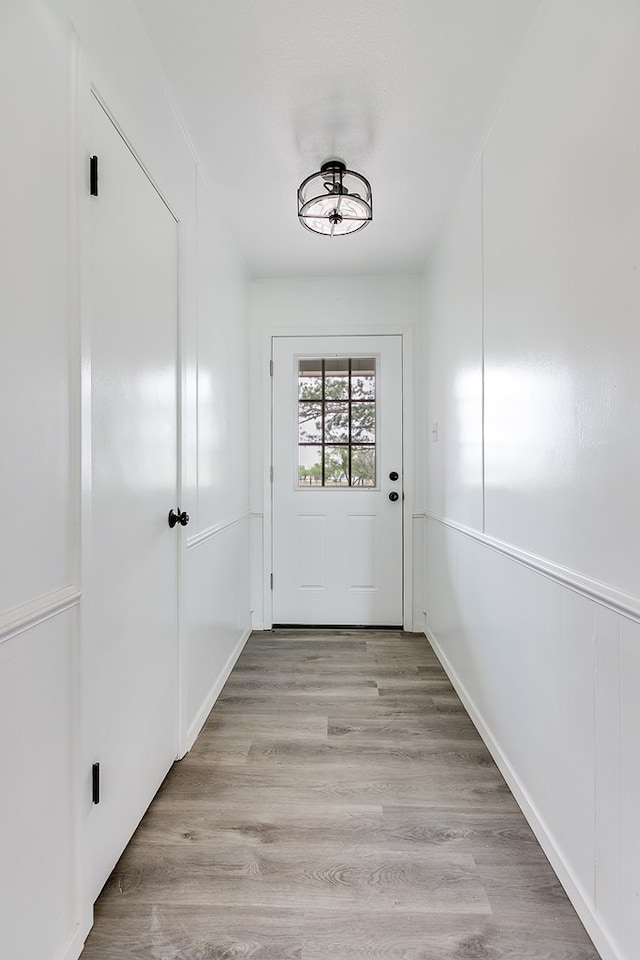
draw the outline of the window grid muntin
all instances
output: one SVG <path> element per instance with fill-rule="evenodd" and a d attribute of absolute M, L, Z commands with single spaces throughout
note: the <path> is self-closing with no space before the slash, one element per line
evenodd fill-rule
<path fill-rule="evenodd" d="M 329 488 L 353 488 L 353 450 L 374 450 L 373 478 L 371 483 L 362 486 L 375 487 L 377 475 L 376 441 L 377 411 L 377 366 L 375 357 L 361 359 L 371 360 L 373 373 L 374 390 L 373 397 L 367 396 L 359 398 L 353 398 L 353 358 L 339 358 L 347 361 L 347 374 L 348 390 L 346 399 L 326 398 L 326 383 L 327 377 L 326 368 L 327 358 L 320 359 L 321 394 L 320 398 L 300 398 L 300 387 L 298 387 L 298 414 L 301 403 L 314 404 L 321 404 L 321 441 L 300 441 L 300 420 L 298 416 L 298 447 L 320 447 L 321 484 L 316 485 L 326 489 L 326 448 L 335 448 L 348 447 L 348 475 L 346 484 L 329 485 Z M 326 441 L 326 409 L 328 403 L 347 406 L 348 414 L 348 439 L 347 443 Z M 374 415 L 373 431 L 375 439 L 371 442 L 353 441 L 353 404 L 368 404 L 373 407 Z M 301 378 L 301 360 L 298 364 L 298 384 Z M 298 487 L 305 487 L 300 481 L 298 474 Z M 309 487 L 315 486 L 309 483 Z"/>

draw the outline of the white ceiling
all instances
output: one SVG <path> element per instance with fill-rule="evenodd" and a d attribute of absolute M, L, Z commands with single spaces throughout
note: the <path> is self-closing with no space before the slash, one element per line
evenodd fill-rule
<path fill-rule="evenodd" d="M 203 0 L 135 0 L 156 49 L 179 110 L 210 182 L 220 187 L 221 219 L 230 222 L 253 277 L 423 272 L 432 245 L 505 92 L 516 60 L 541 0 Z M 296 191 L 300 181 L 334 155 L 367 177 L 373 186 L 374 222 L 358 234 L 330 239 L 308 233 L 297 221 Z"/>

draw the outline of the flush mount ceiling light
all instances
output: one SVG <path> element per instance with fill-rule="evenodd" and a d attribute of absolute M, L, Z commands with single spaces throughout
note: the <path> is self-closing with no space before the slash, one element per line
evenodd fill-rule
<path fill-rule="evenodd" d="M 372 196 L 370 183 L 360 174 L 347 170 L 344 162 L 335 159 L 323 163 L 319 172 L 313 174 L 304 180 L 298 190 L 298 214 L 301 224 L 310 231 L 329 236 L 338 236 L 356 232 L 364 228 L 372 219 Z"/>

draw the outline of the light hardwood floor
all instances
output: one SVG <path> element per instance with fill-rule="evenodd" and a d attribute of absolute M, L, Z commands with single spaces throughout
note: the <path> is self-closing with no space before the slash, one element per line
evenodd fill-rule
<path fill-rule="evenodd" d="M 532 833 L 424 636 L 386 631 L 281 631 L 253 634 L 191 753 L 172 769 L 96 904 L 95 923 L 81 958 L 87 960 L 388 960 L 597 960 L 598 956 Z"/>

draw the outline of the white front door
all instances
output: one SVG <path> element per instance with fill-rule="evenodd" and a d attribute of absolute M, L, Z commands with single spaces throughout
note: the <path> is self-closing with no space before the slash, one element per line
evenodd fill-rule
<path fill-rule="evenodd" d="M 177 222 L 97 100 L 92 107 L 93 149 L 99 160 L 98 197 L 90 197 L 90 260 L 92 460 L 92 625 L 86 654 L 89 686 L 85 707 L 88 720 L 88 745 L 93 761 L 100 763 L 101 795 L 89 818 L 93 894 L 97 895 L 176 756 L 177 724 L 177 549 L 182 527 L 168 528 L 168 510 L 177 507 Z"/>
<path fill-rule="evenodd" d="M 273 622 L 278 624 L 400 626 L 403 621 L 402 364 L 402 337 L 392 336 L 273 338 Z"/>

